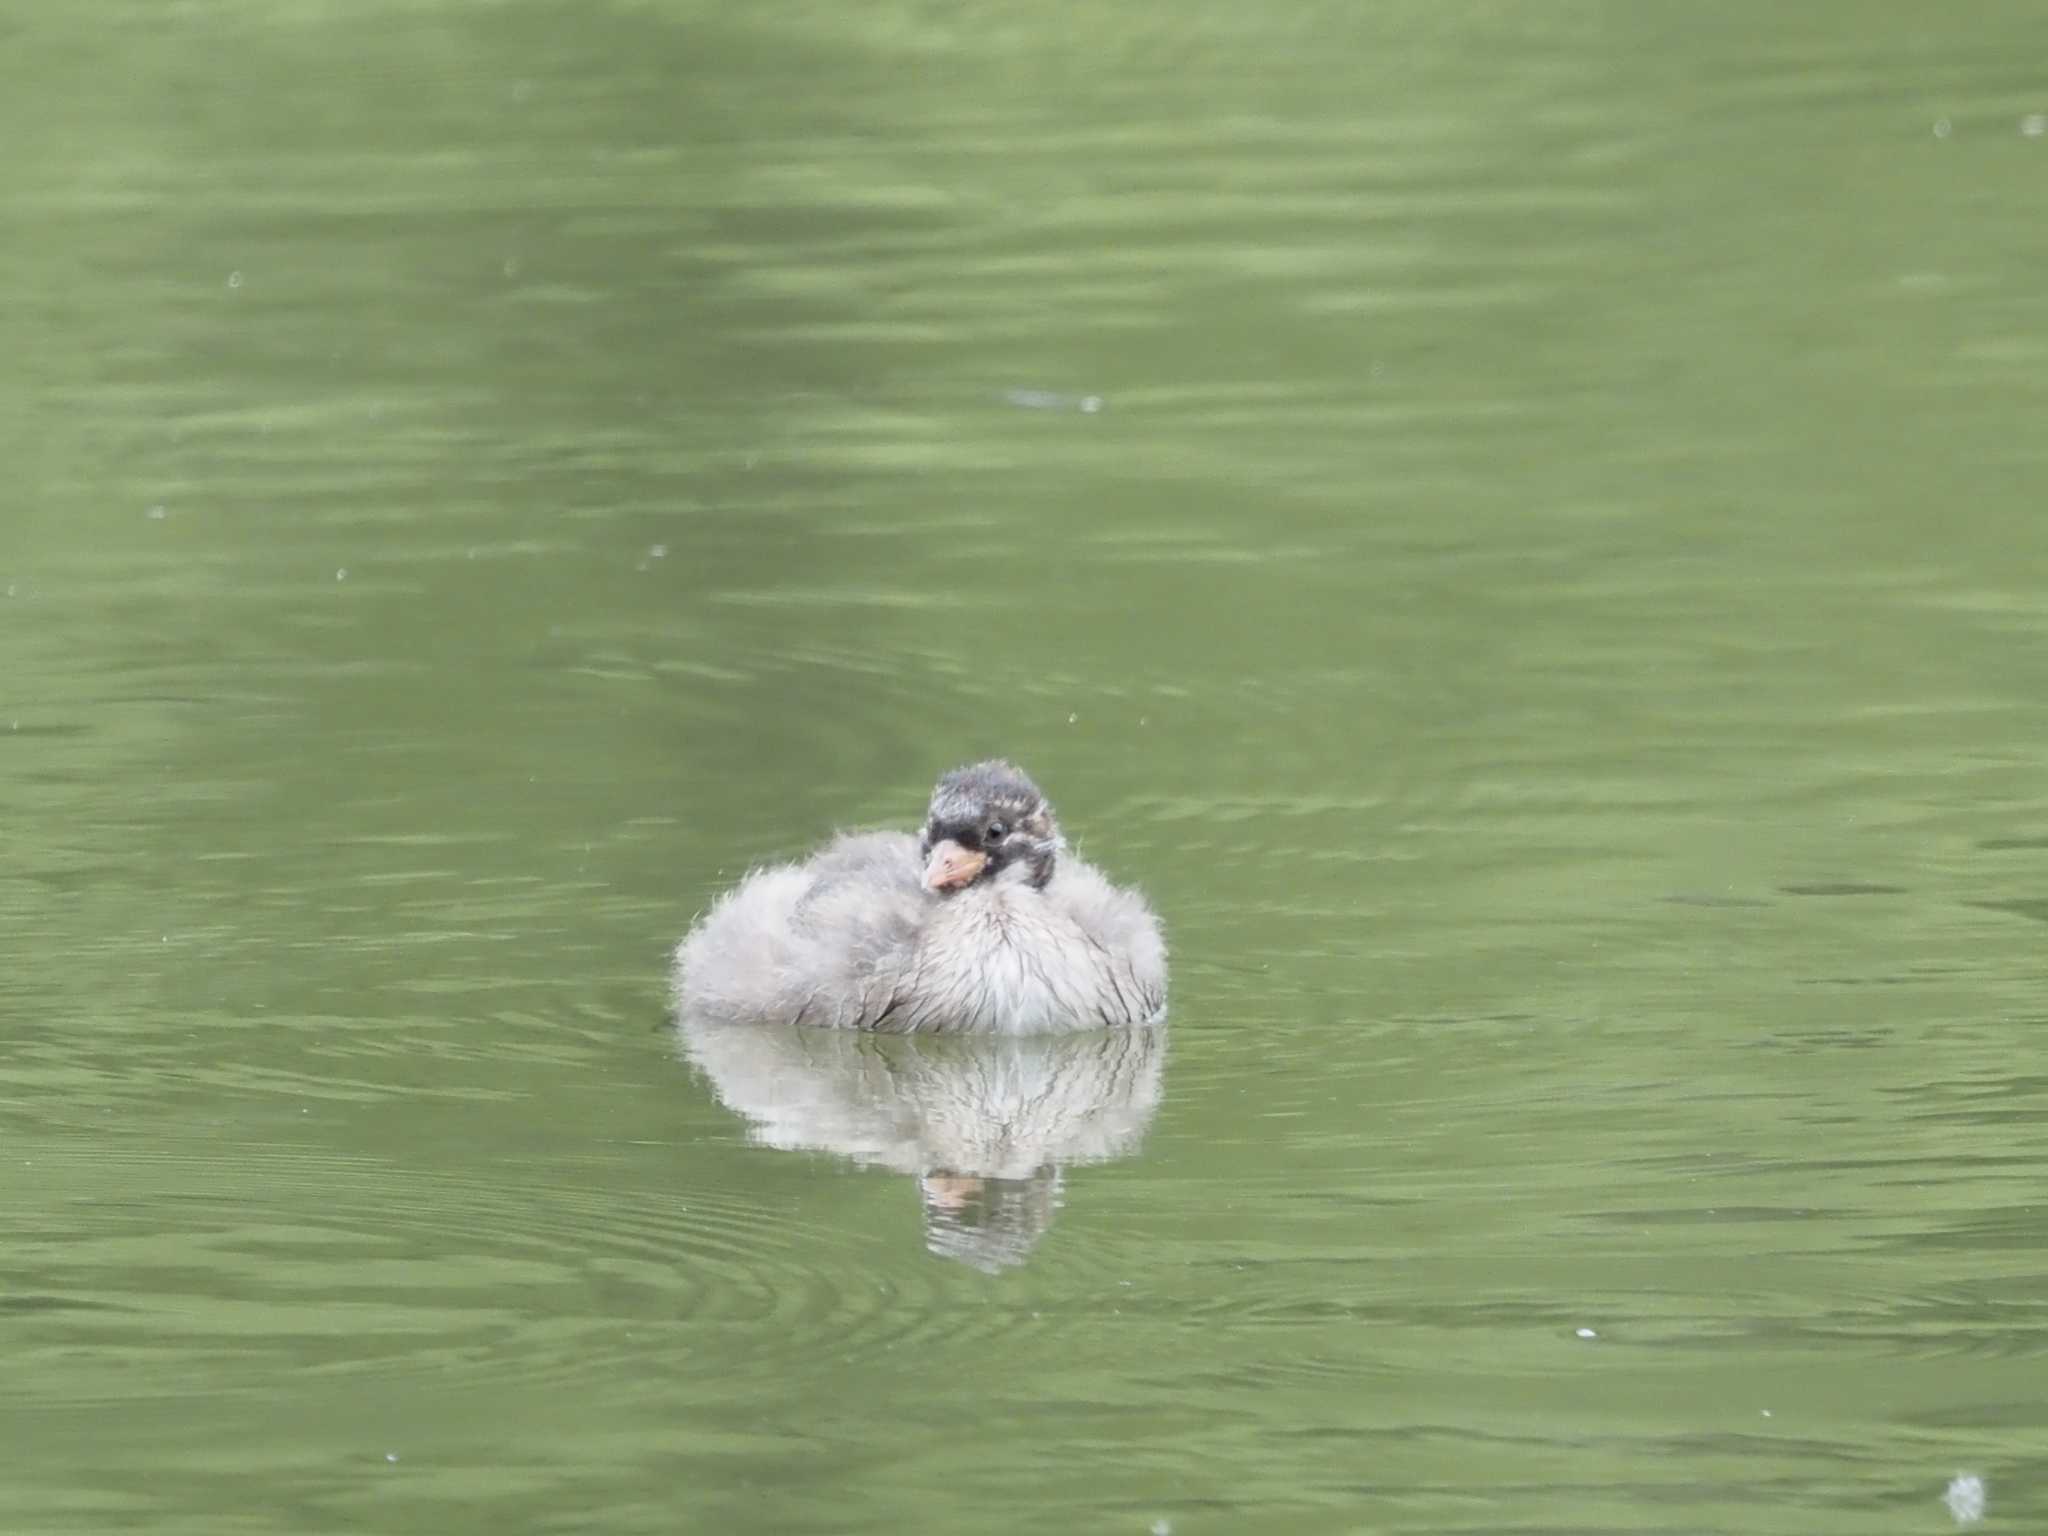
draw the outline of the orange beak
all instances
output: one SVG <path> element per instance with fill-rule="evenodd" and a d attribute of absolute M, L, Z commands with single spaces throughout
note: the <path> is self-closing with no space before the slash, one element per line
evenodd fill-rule
<path fill-rule="evenodd" d="M 929 889 L 942 892 L 959 888 L 970 883 L 982 873 L 989 861 L 986 853 L 969 849 L 951 839 L 945 839 L 933 847 L 924 870 L 924 882 Z"/>

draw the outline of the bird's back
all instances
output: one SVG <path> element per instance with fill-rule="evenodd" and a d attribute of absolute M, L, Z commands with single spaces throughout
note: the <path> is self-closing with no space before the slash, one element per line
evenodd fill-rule
<path fill-rule="evenodd" d="M 683 941 L 676 954 L 676 990 L 682 1007 L 710 1016 L 771 1019 L 856 1027 L 869 1023 L 867 999 L 887 990 L 887 981 L 914 945 L 921 918 L 933 899 L 920 883 L 915 839 L 899 832 L 842 835 L 809 861 L 758 869 L 719 901 Z"/>

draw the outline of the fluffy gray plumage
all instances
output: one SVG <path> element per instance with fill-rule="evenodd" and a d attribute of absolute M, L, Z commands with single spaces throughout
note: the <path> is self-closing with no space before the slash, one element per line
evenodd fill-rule
<path fill-rule="evenodd" d="M 954 771 L 938 781 L 922 833 L 843 834 L 808 861 L 757 869 L 713 906 L 676 950 L 675 986 L 680 1007 L 694 1015 L 909 1033 L 949 1031 L 1018 1034 L 1139 1025 L 1164 1015 L 1167 953 L 1157 919 L 1137 892 L 1114 886 L 1094 867 L 1067 851 L 1050 806 L 1026 774 L 1006 763 L 990 761 Z"/>

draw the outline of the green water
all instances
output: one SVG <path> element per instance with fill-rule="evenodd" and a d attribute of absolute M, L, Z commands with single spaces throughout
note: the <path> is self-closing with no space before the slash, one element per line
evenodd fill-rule
<path fill-rule="evenodd" d="M 1950 1477 L 1987 1479 L 1990 1531 L 2048 1527 L 2048 603 L 2046 12 L 2033 5 L 1501 3 L 707 6 L 109 0 L 0 22 L 0 764 L 1 1530 L 184 1533 L 1863 1533 L 1945 1531 Z M 664 1019 L 666 949 L 748 860 L 798 851 L 839 823 L 912 821 L 936 770 L 996 750 L 1028 765 L 1091 857 L 1152 894 L 1175 944 L 1174 1015 L 1162 1049 L 1069 1042 L 1057 1061 L 774 1037 L 708 1058 Z M 926 1181 L 1038 1071 L 1075 1085 L 1079 1111 L 983 1171 Z"/>

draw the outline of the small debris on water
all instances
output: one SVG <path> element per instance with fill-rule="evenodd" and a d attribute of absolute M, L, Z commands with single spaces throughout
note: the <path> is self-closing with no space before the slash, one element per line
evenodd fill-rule
<path fill-rule="evenodd" d="M 1588 1340 L 1598 1338 L 1597 1331 L 1589 1327 L 1581 1327 L 1575 1330 L 1576 1337 Z"/>
<path fill-rule="evenodd" d="M 397 1463 L 400 1458 L 396 1453 L 391 1453 L 387 1452 L 384 1456 L 386 1463 Z"/>
<path fill-rule="evenodd" d="M 1003 398 L 1011 405 L 1024 409 L 1057 411 L 1070 410 L 1088 414 L 1100 413 L 1105 403 L 1103 397 L 1095 394 L 1071 395 L 1055 391 L 1032 389 L 1013 389 L 1005 392 Z"/>
<path fill-rule="evenodd" d="M 336 570 L 334 579 L 338 582 L 346 581 L 348 573 L 347 568 L 340 568 Z"/>
<path fill-rule="evenodd" d="M 238 290 L 243 286 L 244 278 L 242 273 L 238 269 L 230 272 L 227 279 L 227 285 L 230 290 Z"/>
<path fill-rule="evenodd" d="M 664 559 L 668 552 L 667 546 L 662 543 L 657 543 L 650 546 L 648 553 L 650 559 Z"/>
<path fill-rule="evenodd" d="M 1772 1411 L 1768 1409 L 1761 1409 L 1760 1413 L 1762 1417 L 1768 1419 L 1773 1417 Z"/>
<path fill-rule="evenodd" d="M 2020 132 L 2024 137 L 2039 138 L 2048 135 L 2048 114 L 2029 114 L 2021 119 Z"/>
<path fill-rule="evenodd" d="M 1171 1536 L 1172 1526 L 1170 1521 L 1162 1517 L 1152 1521 L 1149 1527 L 1150 1536 Z"/>
<path fill-rule="evenodd" d="M 148 519 L 161 521 L 167 517 L 167 508 L 162 504 L 152 504 L 145 510 L 145 515 Z"/>
<path fill-rule="evenodd" d="M 1944 1502 L 1957 1525 L 1969 1525 L 1980 1521 L 1985 1515 L 1987 1503 L 1987 1488 L 1982 1476 L 1972 1473 L 1959 1473 L 1950 1482 L 1944 1494 Z"/>
<path fill-rule="evenodd" d="M 1939 139 L 1947 139 L 1952 134 L 1952 124 L 1948 118 L 1943 117 L 1936 120 L 1933 126 L 1934 136 Z"/>

